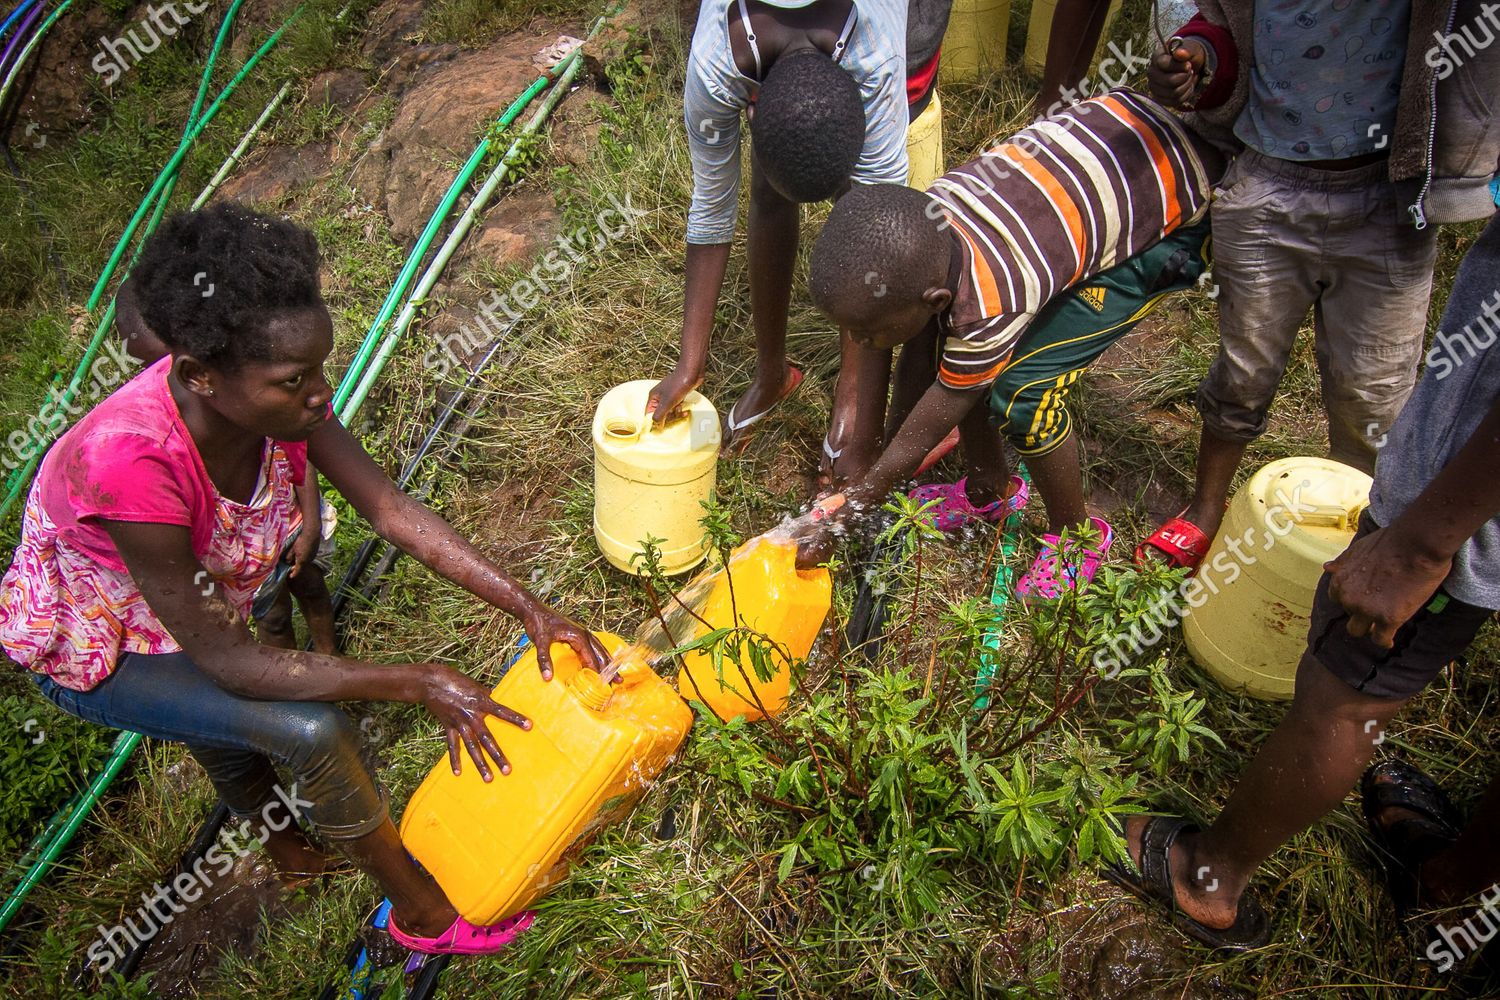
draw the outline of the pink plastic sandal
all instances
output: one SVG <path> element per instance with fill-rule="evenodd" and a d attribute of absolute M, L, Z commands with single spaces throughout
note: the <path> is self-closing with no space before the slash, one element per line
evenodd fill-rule
<path fill-rule="evenodd" d="M 1043 535 L 1043 546 L 1031 567 L 1016 584 L 1016 593 L 1023 601 L 1031 597 L 1047 600 L 1056 600 L 1064 589 L 1082 590 L 1092 580 L 1112 545 L 1114 534 L 1112 527 L 1100 517 L 1091 517 L 1090 521 L 1099 533 L 1101 539 L 1097 548 L 1084 549 L 1080 560 L 1075 550 L 1064 556 L 1059 551 L 1060 537 L 1051 533 Z M 1077 539 L 1069 539 L 1068 548 L 1073 551 L 1081 544 Z"/>
<path fill-rule="evenodd" d="M 445 931 L 435 938 L 414 937 L 400 930 L 393 918 L 388 920 L 387 928 L 393 939 L 409 950 L 425 954 L 469 955 L 490 955 L 501 951 L 533 924 L 537 913 L 528 910 L 516 914 L 490 926 L 475 925 L 460 917 Z"/>
<path fill-rule="evenodd" d="M 939 483 L 918 487 L 909 493 L 910 498 L 920 504 L 936 500 L 938 505 L 930 510 L 934 526 L 945 533 L 957 532 L 967 520 L 976 519 L 997 522 L 1024 507 L 1029 497 L 1029 485 L 1020 476 L 1011 476 L 1010 481 L 1012 488 L 1011 495 L 981 507 L 974 507 L 966 494 L 967 476 L 954 483 Z"/>

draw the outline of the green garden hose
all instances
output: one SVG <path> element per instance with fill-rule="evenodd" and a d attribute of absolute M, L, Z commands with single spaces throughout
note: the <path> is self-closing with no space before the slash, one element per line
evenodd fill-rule
<path fill-rule="evenodd" d="M 19 882 L 0 906 L 0 933 L 9 924 L 31 891 L 54 865 L 89 813 L 115 779 L 141 740 L 141 734 L 127 731 L 120 733 L 109 757 L 87 786 L 79 790 L 70 802 L 55 814 L 15 867 L 24 871 Z"/>
<path fill-rule="evenodd" d="M 341 419 L 345 419 L 345 404 L 352 394 L 376 348 L 381 332 L 402 301 L 431 244 L 490 149 L 488 137 L 478 145 L 457 175 L 433 213 L 405 262 L 361 344 L 345 372 L 334 397 L 333 404 Z M 507 127 L 548 83 L 548 77 L 544 76 L 534 81 L 502 114 L 496 123 L 496 129 Z"/>
<path fill-rule="evenodd" d="M 1000 525 L 1001 536 L 996 570 L 991 595 L 994 622 L 984 635 L 975 684 L 976 698 L 973 706 L 976 712 L 984 711 L 990 704 L 989 689 L 994 681 L 1002 629 L 1006 610 L 1013 590 L 1013 567 L 1022 516 L 1020 512 L 1012 512 Z M 1029 484 L 1029 474 L 1023 464 L 1018 474 Z"/>
<path fill-rule="evenodd" d="M 23 49 L 18 54 L 16 59 L 0 87 L 0 107 L 3 107 L 5 100 L 28 57 L 60 15 L 72 4 L 74 0 L 64 0 L 42 23 Z"/>

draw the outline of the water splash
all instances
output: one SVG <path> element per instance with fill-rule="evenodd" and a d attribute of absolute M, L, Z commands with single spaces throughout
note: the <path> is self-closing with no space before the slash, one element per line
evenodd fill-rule
<path fill-rule="evenodd" d="M 611 681 L 630 661 L 641 660 L 653 668 L 671 651 L 708 632 L 709 628 L 703 620 L 703 609 L 725 573 L 733 574 L 736 565 L 751 557 L 761 544 L 795 545 L 788 520 L 753 539 L 733 551 L 727 567 L 706 570 L 691 580 L 685 587 L 663 603 L 660 615 L 650 615 L 641 624 L 633 642 L 615 655 L 600 673 L 602 680 Z"/>

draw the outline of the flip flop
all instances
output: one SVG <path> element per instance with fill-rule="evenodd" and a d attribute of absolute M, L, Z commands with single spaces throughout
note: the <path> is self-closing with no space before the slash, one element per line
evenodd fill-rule
<path fill-rule="evenodd" d="M 1165 556 L 1169 565 L 1175 568 L 1197 569 L 1208 552 L 1212 540 L 1196 525 L 1184 519 L 1181 514 L 1187 512 L 1185 507 L 1182 513 L 1169 519 L 1136 548 L 1134 555 L 1136 564 L 1144 568 L 1152 557 L 1147 552 L 1148 548 L 1153 549 Z"/>
<path fill-rule="evenodd" d="M 959 430 L 955 427 L 942 441 L 929 452 L 917 469 L 913 476 L 920 476 L 952 452 L 959 442 L 960 438 Z"/>
<path fill-rule="evenodd" d="M 1029 497 L 1029 485 L 1019 476 L 1011 476 L 1012 495 L 976 508 L 969 499 L 966 490 L 967 476 L 954 483 L 931 484 L 914 489 L 907 495 L 920 504 L 937 500 L 937 505 L 929 511 L 934 527 L 945 533 L 957 532 L 967 521 L 976 519 L 997 523 L 1010 514 L 1023 509 Z"/>
<path fill-rule="evenodd" d="M 492 926 L 477 926 L 460 917 L 444 933 L 432 938 L 416 937 L 401 930 L 393 918 L 388 921 L 388 933 L 401 945 L 411 951 L 427 954 L 470 955 L 490 955 L 501 951 L 533 924 L 537 913 L 528 910 L 506 918 Z"/>
<path fill-rule="evenodd" d="M 1460 834 L 1462 819 L 1449 797 L 1431 777 L 1404 760 L 1392 758 L 1373 765 L 1361 778 L 1362 810 L 1370 833 L 1378 848 L 1386 873 L 1386 882 L 1399 919 L 1404 920 L 1412 910 L 1419 908 L 1421 864 L 1453 843 Z M 1380 814 L 1387 808 L 1399 808 L 1413 814 L 1387 825 L 1379 822 Z"/>
<path fill-rule="evenodd" d="M 1082 549 L 1079 557 L 1080 540 L 1071 538 L 1064 547 L 1058 534 L 1047 533 L 1042 536 L 1043 545 L 1031 567 L 1016 583 L 1016 594 L 1024 601 L 1033 596 L 1048 601 L 1058 599 L 1064 590 L 1082 590 L 1094 577 L 1112 545 L 1114 534 L 1113 528 L 1102 518 L 1090 517 L 1090 521 L 1099 532 L 1101 540 L 1096 548 Z"/>
<path fill-rule="evenodd" d="M 1186 935 L 1212 948 L 1234 951 L 1247 951 L 1264 947 L 1271 939 L 1268 917 L 1260 903 L 1248 893 L 1241 897 L 1234 925 L 1225 929 L 1213 928 L 1203 924 L 1181 911 L 1177 904 L 1170 862 L 1170 849 L 1181 833 L 1197 833 L 1199 828 L 1185 819 L 1168 816 L 1150 816 L 1142 833 L 1140 866 L 1131 865 L 1129 858 L 1104 870 L 1104 877 L 1146 902 L 1166 905 L 1172 925 Z"/>
<path fill-rule="evenodd" d="M 772 403 L 756 414 L 743 418 L 737 416 L 739 401 L 732 405 L 726 417 L 721 448 L 721 456 L 737 456 L 743 452 L 753 435 L 744 433 L 762 420 L 778 405 L 794 393 L 804 380 L 804 374 L 799 368 L 789 365 L 786 383 L 782 391 Z"/>

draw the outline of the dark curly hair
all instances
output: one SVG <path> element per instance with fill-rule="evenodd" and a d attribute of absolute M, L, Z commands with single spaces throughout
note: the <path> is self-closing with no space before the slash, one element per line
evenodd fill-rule
<path fill-rule="evenodd" d="M 215 368 L 232 372 L 249 360 L 272 360 L 273 347 L 265 333 L 270 314 L 281 310 L 320 307 L 319 250 L 313 233 L 288 221 L 259 213 L 233 202 L 221 202 L 199 211 L 174 212 L 146 242 L 128 280 L 146 324 L 173 353 L 186 353 Z"/>
<path fill-rule="evenodd" d="M 842 321 L 855 323 L 876 317 L 891 304 L 916 301 L 930 287 L 945 280 L 952 240 L 944 233 L 945 221 L 927 193 L 896 184 L 856 185 L 836 203 L 812 250 L 808 288 L 816 307 Z"/>
<path fill-rule="evenodd" d="M 761 86 L 751 126 L 756 161 L 776 189 L 795 202 L 816 202 L 834 197 L 848 180 L 864 145 L 866 125 L 860 88 L 851 76 L 827 55 L 813 48 L 782 56 L 772 66 Z"/>

